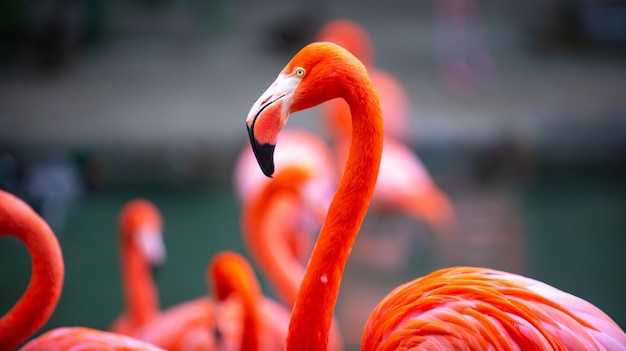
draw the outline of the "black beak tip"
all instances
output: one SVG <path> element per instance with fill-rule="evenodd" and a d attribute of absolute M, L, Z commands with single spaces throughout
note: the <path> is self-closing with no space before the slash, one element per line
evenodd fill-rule
<path fill-rule="evenodd" d="M 253 148 L 256 158 L 263 173 L 268 177 L 272 178 L 274 171 L 274 162 L 273 158 L 275 146 L 276 145 L 264 143 L 253 143 Z"/>
<path fill-rule="evenodd" d="M 259 143 L 254 136 L 253 128 L 248 127 L 249 136 L 252 148 L 258 163 L 263 173 L 268 177 L 272 178 L 275 169 L 274 164 L 274 155 L 275 145 L 267 143 Z"/>

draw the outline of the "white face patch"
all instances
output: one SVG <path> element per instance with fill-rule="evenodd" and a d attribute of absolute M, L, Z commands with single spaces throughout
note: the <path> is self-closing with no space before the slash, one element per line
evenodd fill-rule
<path fill-rule="evenodd" d="M 294 73 L 289 74 L 280 73 L 276 79 L 256 101 L 251 108 L 246 119 L 249 126 L 262 108 L 270 102 L 279 99 L 283 100 L 281 115 L 286 117 L 289 111 L 287 110 L 290 106 L 293 93 L 301 81 L 303 76 Z"/>
<path fill-rule="evenodd" d="M 144 255 L 150 263 L 155 265 L 162 264 L 166 258 L 166 253 L 162 235 L 159 231 L 152 227 L 148 226 L 144 226 L 136 233 L 135 238 L 136 244 L 139 249 Z"/>

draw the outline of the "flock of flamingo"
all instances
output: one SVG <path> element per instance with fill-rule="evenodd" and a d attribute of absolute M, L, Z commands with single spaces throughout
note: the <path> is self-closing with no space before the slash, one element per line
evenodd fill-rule
<path fill-rule="evenodd" d="M 372 45 L 363 29 L 356 22 L 332 21 L 320 32 L 319 41 L 301 48 L 253 105 L 246 120 L 251 146 L 243 149 L 235 167 L 235 187 L 242 205 L 241 222 L 242 238 L 252 262 L 235 252 L 224 250 L 211 259 L 205 275 L 210 294 L 161 310 L 158 293 L 150 268 L 165 259 L 161 216 L 157 207 L 145 199 L 130 200 L 119 213 L 119 241 L 125 309 L 106 332 L 78 326 L 54 329 L 26 342 L 51 316 L 61 295 L 64 276 L 63 254 L 53 231 L 28 205 L 9 193 L 0 192 L 0 235 L 12 235 L 24 243 L 32 256 L 33 274 L 22 298 L 0 320 L 0 350 L 118 350 L 327 350 L 338 351 L 345 348 L 334 312 L 343 272 L 362 222 L 368 211 L 400 211 L 426 222 L 433 232 L 445 235 L 456 227 L 453 207 L 411 150 L 402 143 L 406 130 L 407 98 L 394 77 L 374 66 Z M 363 328 L 361 350 L 626 350 L 626 334 L 609 316 L 587 301 L 530 278 L 487 268 L 450 266 L 397 287 L 377 304 Z M 334 151 L 320 138 L 305 130 L 282 130 L 291 114 L 327 102 L 323 120 L 333 142 Z M 250 264 L 254 264 L 271 285 L 280 301 L 265 296 Z M 317 238 L 312 232 L 321 227 Z"/>

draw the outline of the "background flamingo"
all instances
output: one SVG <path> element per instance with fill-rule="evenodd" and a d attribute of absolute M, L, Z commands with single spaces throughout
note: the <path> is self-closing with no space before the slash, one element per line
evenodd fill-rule
<path fill-rule="evenodd" d="M 243 148 L 238 157 L 234 171 L 234 182 L 235 190 L 242 203 L 241 221 L 243 241 L 251 257 L 284 305 L 291 310 L 304 272 L 304 263 L 307 262 L 315 239 L 313 233 L 317 233 L 325 215 L 337 181 L 335 176 L 336 172 L 331 151 L 321 139 L 305 130 L 291 128 L 280 134 L 280 146 L 275 149 L 276 170 L 274 179 L 267 179 L 259 169 L 254 154 L 249 146 Z M 339 330 L 334 323 L 329 344 L 330 350 L 342 350 L 342 342 Z"/>
<path fill-rule="evenodd" d="M 263 296 L 261 288 L 248 261 L 240 254 L 230 251 L 224 251 L 217 254 L 212 260 L 207 274 L 213 283 L 212 289 L 219 303 L 228 303 L 230 298 L 237 300 L 235 304 L 226 305 L 231 308 L 216 309 L 221 312 L 226 311 L 230 313 L 219 313 L 216 333 L 224 333 L 224 329 L 230 327 L 235 336 L 230 338 L 221 337 L 221 341 L 225 343 L 230 340 L 239 341 L 240 346 L 221 345 L 225 349 L 238 349 L 242 351 L 267 350 L 280 350 L 284 343 L 284 330 L 280 331 L 274 328 L 267 329 L 261 320 L 268 315 L 263 316 L 261 309 Z M 280 313 L 274 316 L 276 324 L 281 324 L 286 327 L 286 314 Z M 237 317 L 234 321 L 222 322 L 224 315 Z M 231 313 L 233 306 L 236 313 Z"/>
<path fill-rule="evenodd" d="M 132 336 L 171 351 L 176 350 L 229 350 L 238 349 L 241 344 L 244 349 L 252 344 L 242 343 L 242 338 L 258 329 L 260 334 L 258 341 L 259 350 L 281 350 L 286 335 L 289 313 L 284 307 L 270 299 L 247 293 L 238 298 L 228 299 L 224 291 L 243 289 L 247 291 L 258 284 L 253 274 L 238 274 L 226 280 L 221 280 L 226 274 L 217 274 L 214 267 L 207 270 L 207 283 L 216 293 L 217 297 L 224 301 L 219 302 L 208 296 L 196 298 L 165 309 L 150 321 L 135 329 Z M 220 266 L 225 269 L 235 264 L 231 259 L 231 264 Z M 243 279 L 236 284 L 233 279 Z M 218 264 L 216 257 L 212 264 Z M 242 272 L 250 271 L 242 268 Z M 255 326 L 249 326 L 253 321 Z M 254 306 L 254 312 L 250 309 Z M 242 291 L 236 293 L 241 295 Z"/>
<path fill-rule="evenodd" d="M 302 165 L 292 165 L 283 167 L 274 174 L 274 178 L 263 186 L 261 191 L 244 203 L 242 214 L 242 226 L 243 240 L 252 257 L 283 303 L 290 309 L 295 301 L 299 287 L 305 271 L 305 267 L 294 254 L 289 246 L 288 238 L 297 235 L 290 232 L 301 230 L 297 219 L 300 212 L 305 211 L 306 195 L 302 189 L 307 189 L 307 185 L 314 177 L 310 168 Z M 328 350 L 341 350 L 343 346 L 337 323 L 332 323 L 330 339 L 328 346 Z"/>
<path fill-rule="evenodd" d="M 264 173 L 269 176 L 273 169 L 272 151 L 276 142 L 276 135 L 285 124 L 290 114 L 338 97 L 345 99 L 352 110 L 353 138 L 344 173 L 315 246 L 294 306 L 287 339 L 287 350 L 323 350 L 327 342 L 330 323 L 344 267 L 374 191 L 383 145 L 382 113 L 375 90 L 364 66 L 345 49 L 330 43 L 315 43 L 307 46 L 297 53 L 251 108 L 246 121 L 253 150 Z M 626 334 L 608 316 L 586 301 L 542 284 L 534 287 L 526 281 L 519 284 L 519 276 L 485 269 L 460 267 L 441 270 L 420 280 L 401 286 L 388 295 L 374 312 L 364 331 L 362 349 L 390 350 L 423 347 L 430 350 L 445 345 L 457 348 L 497 349 L 503 345 L 515 349 L 539 348 L 547 345 L 559 349 L 578 349 L 582 344 L 587 349 L 621 350 L 626 343 Z M 521 300 L 505 299 L 523 312 L 513 315 L 504 313 L 482 296 L 490 296 L 489 287 L 504 296 L 519 294 Z M 484 304 L 453 304 L 472 298 L 480 299 Z M 442 290 L 446 291 L 446 300 L 427 297 L 431 293 L 436 294 Z M 414 294 L 414 285 L 419 285 L 426 294 Z M 467 324 L 472 326 L 472 338 L 467 337 Z M 458 312 L 470 316 L 466 321 L 460 320 Z M 415 310 L 416 299 L 420 299 L 421 306 Z M 493 318 L 498 322 L 493 324 L 485 323 Z"/>
<path fill-rule="evenodd" d="M 125 204 L 119 213 L 119 242 L 121 271 L 126 312 L 112 323 L 110 330 L 117 333 L 132 335 L 137 328 L 145 324 L 156 317 L 159 312 L 159 305 L 158 292 L 151 273 L 152 266 L 161 264 L 165 259 L 165 248 L 163 243 L 162 234 L 163 227 L 160 212 L 154 204 L 144 199 L 134 199 Z"/>
<path fill-rule="evenodd" d="M 254 301 L 243 301 L 237 298 L 227 299 L 223 295 L 224 290 L 232 290 L 233 282 L 229 281 L 213 280 L 214 277 L 220 278 L 224 275 L 214 276 L 208 268 L 207 280 L 214 291 L 226 301 L 218 302 L 214 298 L 202 297 L 176 305 L 165 310 L 154 320 L 138 330 L 135 335 L 139 339 L 144 340 L 169 350 L 227 350 L 238 349 L 237 345 L 241 344 L 242 337 L 249 331 L 243 332 L 243 316 L 253 312 L 245 310 L 253 304 L 258 311 L 258 317 L 246 320 L 248 324 L 253 321 L 258 324 L 253 328 L 260 330 L 259 343 L 259 350 L 281 350 L 286 333 L 289 316 L 289 312 L 279 304 L 267 298 L 262 297 Z M 248 280 L 238 284 L 258 284 L 254 276 L 236 276 Z M 253 296 L 249 294 L 248 299 Z"/>
<path fill-rule="evenodd" d="M 64 268 L 61 250 L 56 237 L 45 221 L 20 199 L 4 191 L 0 191 L 0 236 L 11 235 L 22 241 L 31 253 L 33 272 L 28 288 L 20 299 L 0 320 L 0 350 L 14 350 L 37 330 L 46 323 L 54 310 L 61 294 L 64 275 Z M 122 335 L 81 327 L 65 327 L 51 330 L 32 340 L 20 349 L 25 351 L 48 350 L 119 350 L 156 351 L 161 349 L 148 344 Z"/>
<path fill-rule="evenodd" d="M 242 327 L 243 320 L 242 316 L 246 314 L 245 306 L 250 306 L 251 302 L 235 298 L 222 303 L 217 303 L 215 299 L 208 297 L 201 297 L 178 304 L 164 310 L 154 319 L 136 330 L 132 336 L 171 351 L 176 350 L 228 350 L 237 349 L 244 334 Z M 281 350 L 286 333 L 289 313 L 284 307 L 270 299 L 263 297 L 255 303 L 258 310 L 258 327 L 261 332 L 259 339 L 260 350 Z M 215 290 L 221 291 L 221 284 L 226 284 L 229 288 L 233 282 L 212 281 L 213 276 L 208 274 L 207 279 L 210 286 Z M 247 276 L 246 279 L 250 279 L 253 283 L 243 282 L 241 284 L 257 284 L 255 276 Z"/>
<path fill-rule="evenodd" d="M 307 261 L 311 251 L 314 240 L 313 235 L 317 233 L 326 211 L 337 182 L 336 171 L 331 152 L 322 139 L 303 129 L 291 128 L 280 135 L 281 145 L 275 149 L 276 171 L 292 166 L 305 167 L 311 175 L 308 181 L 302 184 L 300 191 L 302 203 L 298 211 L 293 211 L 293 225 L 284 240 L 288 243 L 290 248 L 298 260 L 303 263 Z M 253 152 L 247 145 L 242 149 L 237 158 L 233 173 L 233 184 L 237 197 L 242 204 L 257 196 L 270 181 L 258 168 Z M 255 259 L 255 254 L 251 253 L 257 264 L 262 264 Z M 264 271 L 264 275 L 270 274 L 271 270 Z"/>

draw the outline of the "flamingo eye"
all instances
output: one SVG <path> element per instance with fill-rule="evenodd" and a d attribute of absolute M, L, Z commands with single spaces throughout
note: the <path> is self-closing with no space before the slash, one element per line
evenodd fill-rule
<path fill-rule="evenodd" d="M 306 70 L 304 68 L 300 67 L 296 67 L 293 72 L 293 74 L 301 78 L 305 76 L 306 72 Z"/>

